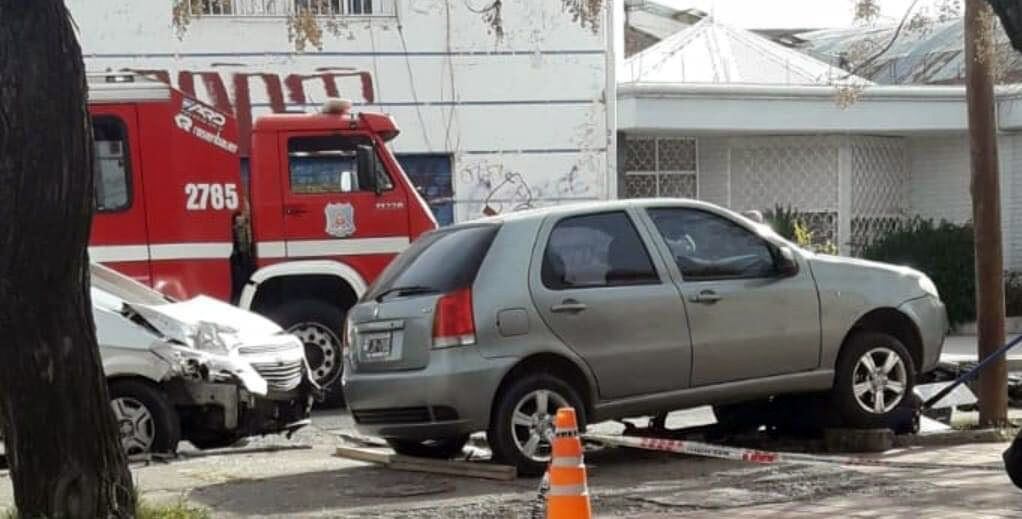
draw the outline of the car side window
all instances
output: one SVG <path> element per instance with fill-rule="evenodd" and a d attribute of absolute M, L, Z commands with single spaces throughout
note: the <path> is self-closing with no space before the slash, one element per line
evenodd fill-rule
<path fill-rule="evenodd" d="M 393 185 L 383 166 L 382 160 L 377 160 L 376 172 L 358 171 L 356 152 L 357 145 L 372 143 L 367 139 L 331 135 L 323 136 L 294 137 L 288 140 L 288 151 L 291 187 L 292 192 L 296 194 L 318 194 L 368 191 L 371 184 L 371 174 L 376 173 L 378 186 L 384 191 L 393 189 Z"/>
<path fill-rule="evenodd" d="M 647 210 L 657 229 L 666 242 L 685 280 L 739 279 L 770 277 L 775 271 L 775 261 L 771 249 L 761 237 L 726 218 L 703 210 L 680 208 L 658 208 Z"/>
<path fill-rule="evenodd" d="M 622 211 L 565 218 L 557 223 L 550 235 L 544 255 L 541 275 L 545 286 L 553 290 L 654 284 L 661 283 L 649 254 L 629 216 Z"/>
<path fill-rule="evenodd" d="M 123 211 L 131 206 L 131 176 L 130 153 L 127 138 L 127 130 L 123 122 L 117 116 L 95 116 L 92 121 L 94 138 L 94 198 L 97 212 L 104 213 Z"/>

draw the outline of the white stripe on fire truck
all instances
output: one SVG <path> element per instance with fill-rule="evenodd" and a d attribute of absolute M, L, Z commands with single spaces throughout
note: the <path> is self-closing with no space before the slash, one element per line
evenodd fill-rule
<path fill-rule="evenodd" d="M 257 255 L 261 258 L 301 258 L 348 255 L 392 254 L 401 253 L 409 244 L 408 237 L 392 237 L 390 238 L 372 238 L 321 240 L 271 241 L 257 243 Z M 185 243 L 142 245 L 89 246 L 90 259 L 99 262 L 115 262 L 202 259 L 229 259 L 233 248 L 231 242 L 213 242 L 211 243 Z"/>
<path fill-rule="evenodd" d="M 268 241 L 264 242 L 258 242 L 256 248 L 257 257 L 265 259 L 274 258 L 282 258 L 286 257 L 286 242 L 282 241 Z"/>
<path fill-rule="evenodd" d="M 226 259 L 230 257 L 233 249 L 232 243 L 228 242 L 214 242 L 212 243 L 190 243 L 156 244 L 150 245 L 150 256 L 152 260 L 172 260 L 195 259 Z"/>
<path fill-rule="evenodd" d="M 186 243 L 141 245 L 89 246 L 90 257 L 93 261 L 102 262 L 118 262 L 160 260 L 213 259 L 226 259 L 230 257 L 232 250 L 232 244 L 227 242 L 219 243 Z"/>
<path fill-rule="evenodd" d="M 145 261 L 149 259 L 149 248 L 145 245 L 125 245 L 123 246 L 91 246 L 88 248 L 90 259 L 97 262 L 114 262 L 137 261 Z"/>
<path fill-rule="evenodd" d="M 327 240 L 312 240 L 290 241 L 286 242 L 287 257 L 292 258 L 353 255 L 388 254 L 396 254 L 402 252 L 409 244 L 409 239 L 405 237 L 392 237 L 390 238 L 370 238 Z"/>

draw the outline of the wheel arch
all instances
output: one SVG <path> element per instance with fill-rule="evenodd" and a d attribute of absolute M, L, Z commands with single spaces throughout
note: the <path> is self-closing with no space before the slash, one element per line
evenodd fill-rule
<path fill-rule="evenodd" d="M 842 342 L 841 351 L 845 349 L 851 337 L 859 332 L 866 331 L 890 334 L 899 340 L 906 347 L 912 359 L 916 372 L 922 369 L 923 361 L 923 340 L 918 326 L 913 319 L 903 312 L 897 309 L 889 307 L 882 307 L 870 311 L 859 318 L 846 334 Z M 840 351 L 835 360 L 835 369 L 840 358 Z"/>
<path fill-rule="evenodd" d="M 337 261 L 316 260 L 280 263 L 262 268 L 253 273 L 242 291 L 239 301 L 239 307 L 264 314 L 288 298 L 288 293 L 301 293 L 303 298 L 322 300 L 345 310 L 351 307 L 366 291 L 367 283 L 361 274 L 351 266 Z"/>
<path fill-rule="evenodd" d="M 549 373 L 563 380 L 578 392 L 583 401 L 585 415 L 588 421 L 592 421 L 596 399 L 595 382 L 578 363 L 561 354 L 544 352 L 530 355 L 522 359 L 514 365 L 505 373 L 491 398 L 490 413 L 490 422 L 493 422 L 493 415 L 496 411 L 498 399 L 511 383 L 530 373 L 541 372 Z"/>

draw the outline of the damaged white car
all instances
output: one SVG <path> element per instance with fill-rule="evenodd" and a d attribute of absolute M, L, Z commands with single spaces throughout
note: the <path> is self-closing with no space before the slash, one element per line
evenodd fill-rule
<path fill-rule="evenodd" d="M 290 434 L 308 424 L 313 400 L 319 392 L 307 364 L 302 343 L 270 320 L 203 295 L 180 303 L 104 266 L 91 264 L 93 310 L 101 356 L 123 445 L 129 455 L 151 452 L 173 453 L 182 439 L 203 450 L 233 445 L 245 437 L 278 433 Z"/>

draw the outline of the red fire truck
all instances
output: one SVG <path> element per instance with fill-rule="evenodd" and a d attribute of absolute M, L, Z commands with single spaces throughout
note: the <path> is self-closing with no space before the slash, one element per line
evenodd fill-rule
<path fill-rule="evenodd" d="M 386 265 L 418 235 L 438 227 L 432 213 L 385 144 L 400 133 L 389 115 L 352 112 L 350 103 L 332 99 L 318 114 L 273 114 L 257 119 L 252 133 L 247 181 L 243 180 L 235 119 L 156 80 L 138 74 L 105 74 L 89 76 L 89 104 L 95 136 L 96 213 L 89 250 L 92 258 L 178 299 L 205 293 L 270 317 L 304 341 L 309 364 L 319 384 L 328 389 L 328 400 L 340 400 L 341 343 L 339 338 L 344 315 Z"/>

